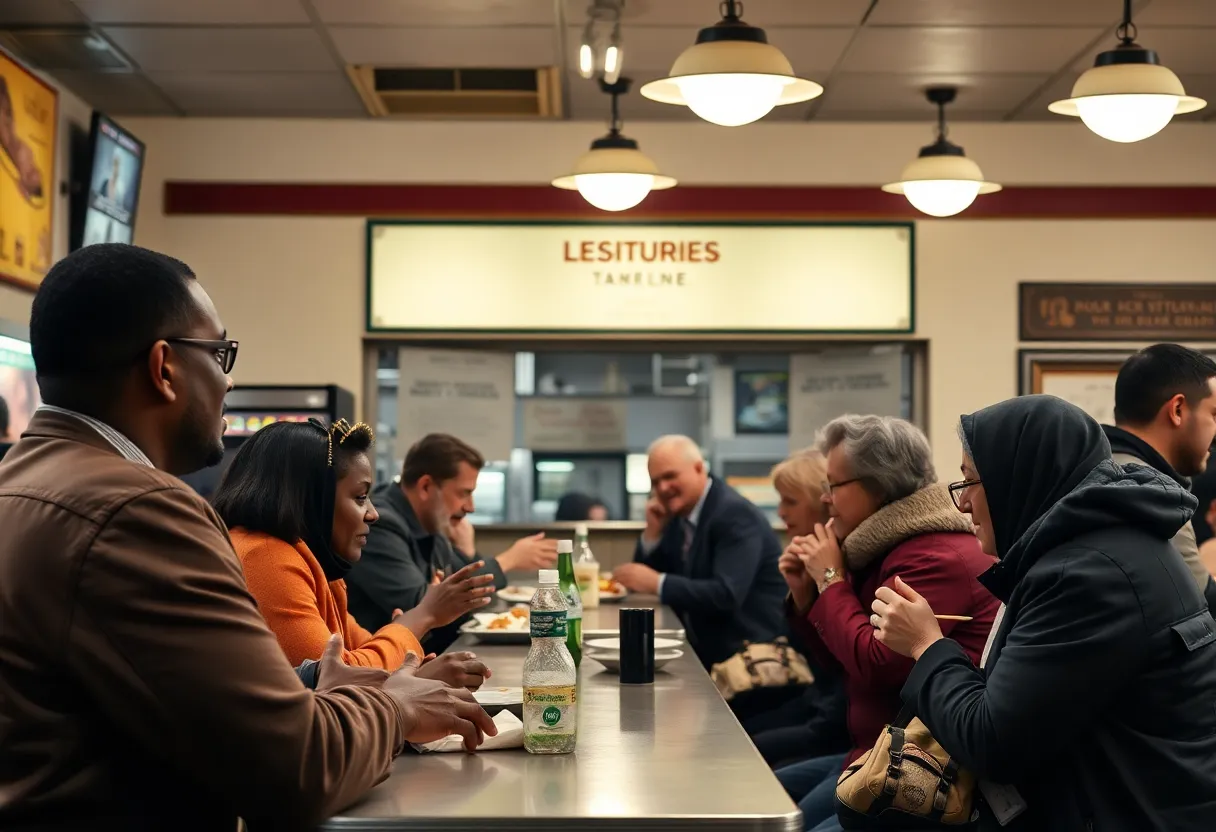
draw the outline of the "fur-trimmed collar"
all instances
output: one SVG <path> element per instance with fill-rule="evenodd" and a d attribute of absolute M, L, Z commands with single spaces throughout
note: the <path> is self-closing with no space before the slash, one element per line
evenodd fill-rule
<path fill-rule="evenodd" d="M 974 531 L 970 519 L 955 507 L 944 484 L 935 484 L 882 507 L 858 526 L 843 542 L 842 547 L 848 569 L 859 571 L 909 538 L 928 533 L 970 533 Z"/>

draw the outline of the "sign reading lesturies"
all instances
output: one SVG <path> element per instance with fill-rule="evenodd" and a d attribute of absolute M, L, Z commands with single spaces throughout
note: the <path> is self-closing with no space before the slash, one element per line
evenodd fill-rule
<path fill-rule="evenodd" d="M 370 222 L 369 227 L 369 330 L 493 332 L 684 332 L 688 333 L 809 332 L 908 332 L 912 330 L 912 228 L 909 224 L 843 225 L 717 225 L 401 223 Z"/>

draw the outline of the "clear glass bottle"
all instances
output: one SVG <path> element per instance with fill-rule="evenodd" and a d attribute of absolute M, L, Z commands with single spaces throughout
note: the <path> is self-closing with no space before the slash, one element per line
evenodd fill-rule
<path fill-rule="evenodd" d="M 579 588 L 576 582 L 573 558 L 573 545 L 571 540 L 557 540 L 559 586 L 567 602 L 567 646 L 577 669 L 581 662 L 582 634 L 582 615 L 583 607 Z"/>
<path fill-rule="evenodd" d="M 580 524 L 576 526 L 574 549 L 577 556 L 574 566 L 575 576 L 584 609 L 594 609 L 599 607 L 599 586 L 600 566 L 593 554 L 588 542 L 588 528 L 586 524 Z"/>
<path fill-rule="evenodd" d="M 557 570 L 539 570 L 539 585 L 530 605 L 531 646 L 524 663 L 522 676 L 523 698 L 524 747 L 528 752 L 536 754 L 560 754 L 574 751 L 577 731 L 577 669 L 567 646 L 567 604 L 559 583 Z"/>

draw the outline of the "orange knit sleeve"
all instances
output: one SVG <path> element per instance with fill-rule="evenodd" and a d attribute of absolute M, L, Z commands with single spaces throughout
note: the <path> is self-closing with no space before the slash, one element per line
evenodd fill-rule
<path fill-rule="evenodd" d="M 347 664 L 380 667 L 393 671 L 400 667 L 409 652 L 416 653 L 420 659 L 425 658 L 425 652 L 411 630 L 399 624 L 390 623 L 379 629 L 374 635 L 360 626 L 347 611 L 346 639 L 347 646 L 356 645 L 357 649 L 347 650 L 344 656 Z"/>

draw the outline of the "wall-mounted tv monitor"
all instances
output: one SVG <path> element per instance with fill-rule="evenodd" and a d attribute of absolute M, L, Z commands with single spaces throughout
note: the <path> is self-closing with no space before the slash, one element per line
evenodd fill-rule
<path fill-rule="evenodd" d="M 0 446 L 14 442 L 26 428 L 31 417 L 41 403 L 27 331 L 24 327 L 0 319 Z"/>
<path fill-rule="evenodd" d="M 94 112 L 91 133 L 92 163 L 87 184 L 85 213 L 72 249 L 105 242 L 132 243 L 145 155 L 145 144 L 100 112 Z"/>
<path fill-rule="evenodd" d="M 735 434 L 788 434 L 789 419 L 788 408 L 788 372 L 746 371 L 737 371 L 735 375 Z"/>

